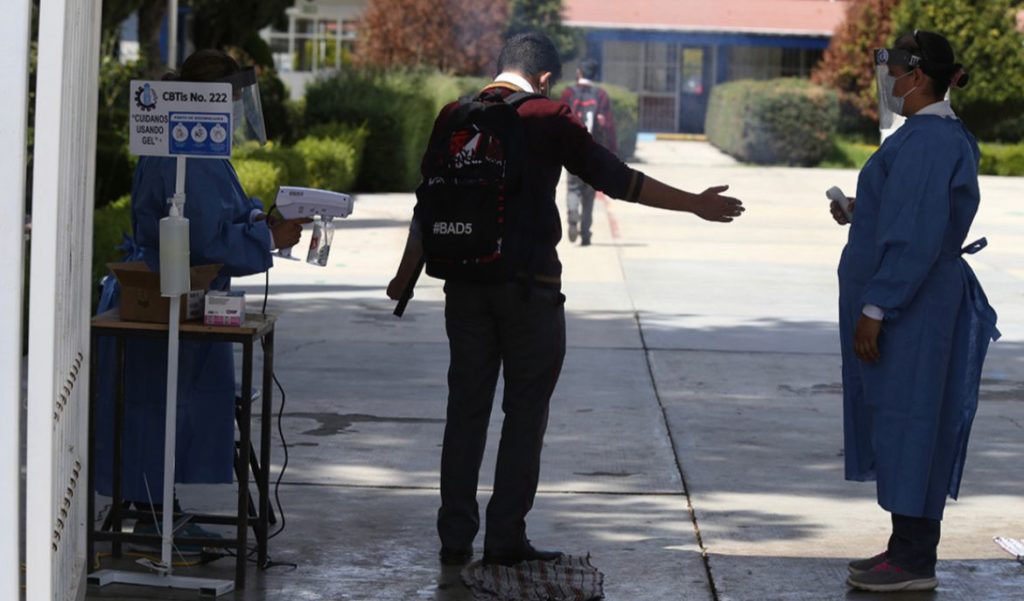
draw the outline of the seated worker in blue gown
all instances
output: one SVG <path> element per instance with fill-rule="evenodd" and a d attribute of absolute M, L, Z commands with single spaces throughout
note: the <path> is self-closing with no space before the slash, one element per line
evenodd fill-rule
<path fill-rule="evenodd" d="M 995 313 L 962 254 L 980 251 L 984 239 L 962 249 L 979 205 L 979 145 L 944 98 L 951 85 L 962 88 L 968 78 L 943 35 L 920 31 L 900 37 L 893 49 L 875 51 L 882 126 L 886 128 L 896 114 L 906 116 L 908 121 L 885 141 L 860 172 L 850 233 L 838 270 L 843 385 L 846 479 L 858 481 L 877 480 L 877 503 L 891 514 L 892 533 L 885 551 L 873 557 L 850 562 L 848 583 L 855 588 L 878 592 L 934 589 L 937 548 L 946 497 L 958 497 L 972 421 L 977 407 L 981 370 L 990 341 L 998 338 Z M 848 222 L 834 202 L 833 215 L 842 225 Z"/>
<path fill-rule="evenodd" d="M 223 264 L 210 289 L 229 290 L 231 277 L 262 273 L 272 266 L 271 250 L 297 244 L 303 221 L 267 221 L 260 201 L 246 195 L 230 162 L 225 159 L 191 159 L 187 163 L 185 217 L 190 220 L 191 265 Z M 234 442 L 235 370 L 231 344 L 184 341 L 180 343 L 175 483 L 229 483 L 233 482 Z M 155 515 L 162 509 L 167 345 L 165 340 L 127 339 L 124 372 L 125 408 L 122 459 L 122 491 L 124 499 Z M 131 205 L 133 239 L 128 244 L 127 261 L 145 261 L 151 270 L 159 271 L 159 221 L 168 214 L 176 183 L 176 159 L 167 157 L 141 157 L 134 174 Z M 95 468 L 97 493 L 112 495 L 113 439 L 115 380 L 115 348 L 112 340 L 103 340 L 100 345 Z M 216 50 L 200 50 L 185 60 L 178 75 L 168 76 L 181 81 L 208 82 L 222 80 L 240 72 L 239 64 L 231 56 Z M 118 307 L 120 287 L 110 275 L 103 282 L 99 312 Z M 202 537 L 213 535 L 194 524 L 188 524 L 180 536 Z M 135 532 L 157 532 L 152 519 L 136 522 Z"/>

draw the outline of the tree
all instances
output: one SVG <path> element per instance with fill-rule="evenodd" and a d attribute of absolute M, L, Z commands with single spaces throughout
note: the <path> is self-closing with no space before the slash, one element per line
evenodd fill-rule
<path fill-rule="evenodd" d="M 190 5 L 194 11 L 194 41 L 197 48 L 219 48 L 234 47 L 241 48 L 256 62 L 265 66 L 272 66 L 271 54 L 265 42 L 259 37 L 258 32 L 269 25 L 283 22 L 287 8 L 294 4 L 293 0 L 191 0 Z"/>
<path fill-rule="evenodd" d="M 551 39 L 558 51 L 562 62 L 569 61 L 576 57 L 583 44 L 581 33 L 571 28 L 564 26 L 562 22 L 563 4 L 562 0 L 512 0 L 511 16 L 509 25 L 506 33 L 506 38 L 517 34 L 532 31 L 537 31 L 545 34 Z"/>
<path fill-rule="evenodd" d="M 857 121 L 857 117 L 877 123 L 877 95 L 875 89 L 875 71 L 873 49 L 887 47 L 893 38 L 892 12 L 901 0 L 855 0 L 848 8 L 846 18 L 836 31 L 821 61 L 812 74 L 813 82 L 838 90 L 844 119 Z M 847 131 L 858 128 L 848 123 L 840 128 Z"/>
<path fill-rule="evenodd" d="M 987 139 L 1020 139 L 1024 112 L 1024 99 L 1019 92 L 1024 85 L 1024 38 L 1017 29 L 1017 14 L 1023 2 L 1011 0 L 946 0 L 942 2 L 919 0 L 904 0 L 893 14 L 894 32 L 920 29 L 934 31 L 948 37 L 959 62 L 964 64 L 971 78 L 967 88 L 952 91 L 951 98 L 954 108 L 978 136 Z"/>
<path fill-rule="evenodd" d="M 429 67 L 462 75 L 489 74 L 502 44 L 502 34 L 507 18 L 507 3 L 490 0 L 371 0 L 361 22 L 355 57 L 360 64 L 388 69 L 398 67 Z"/>

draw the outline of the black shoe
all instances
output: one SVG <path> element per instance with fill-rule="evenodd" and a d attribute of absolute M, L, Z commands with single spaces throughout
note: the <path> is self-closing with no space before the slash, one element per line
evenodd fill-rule
<path fill-rule="evenodd" d="M 463 565 L 467 563 L 472 559 L 473 553 L 472 547 L 454 548 L 442 547 L 439 553 L 440 560 L 443 565 Z"/>
<path fill-rule="evenodd" d="M 589 246 L 591 243 L 590 237 L 588 236 L 584 236 L 581 240 L 581 246 Z"/>
<path fill-rule="evenodd" d="M 559 551 L 550 551 L 540 550 L 527 543 L 524 547 L 514 552 L 498 553 L 490 553 L 485 550 L 482 562 L 485 566 L 494 564 L 506 566 L 511 566 L 526 561 L 553 561 L 562 557 L 563 553 Z"/>

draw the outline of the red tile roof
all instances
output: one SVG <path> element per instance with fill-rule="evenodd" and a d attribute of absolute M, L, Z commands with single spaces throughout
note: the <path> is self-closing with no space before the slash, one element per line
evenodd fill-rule
<path fill-rule="evenodd" d="M 621 29 L 643 29 L 669 31 L 701 31 L 804 35 L 831 35 L 844 18 L 849 2 L 845 0 L 565 0 L 565 20 L 567 24 L 579 27 Z"/>

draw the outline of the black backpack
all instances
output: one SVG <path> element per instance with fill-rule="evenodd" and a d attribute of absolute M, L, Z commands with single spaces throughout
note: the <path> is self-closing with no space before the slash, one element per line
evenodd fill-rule
<path fill-rule="evenodd" d="M 598 113 L 599 95 L 596 88 L 592 86 L 581 86 L 573 86 L 572 109 L 576 116 L 584 125 L 592 136 L 597 137 L 599 128 Z"/>
<path fill-rule="evenodd" d="M 497 283 L 507 280 L 523 267 L 509 258 L 507 249 L 513 222 L 526 220 L 525 213 L 528 209 L 523 186 L 525 143 L 524 129 L 516 109 L 522 102 L 541 96 L 522 92 L 503 97 L 497 91 L 486 91 L 477 96 L 463 99 L 448 118 L 443 134 L 435 136 L 423 161 L 423 181 L 417 189 L 417 219 L 421 229 L 427 274 L 436 278 L 478 283 Z"/>

